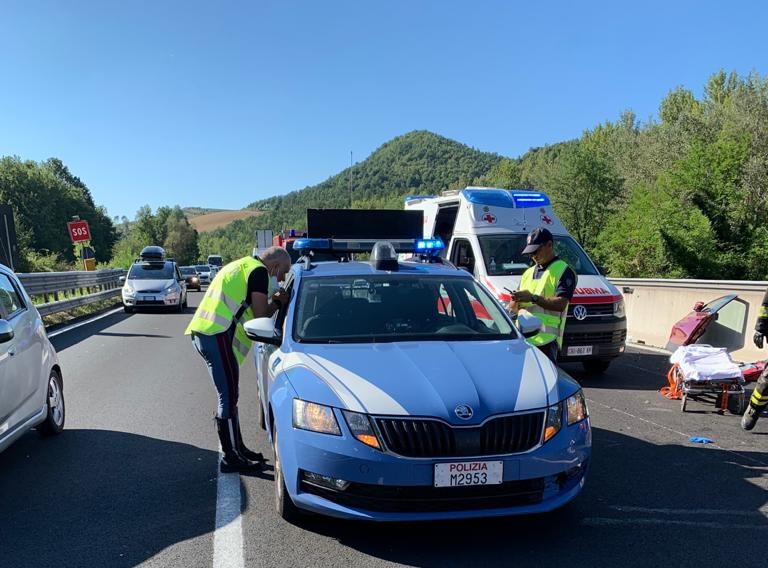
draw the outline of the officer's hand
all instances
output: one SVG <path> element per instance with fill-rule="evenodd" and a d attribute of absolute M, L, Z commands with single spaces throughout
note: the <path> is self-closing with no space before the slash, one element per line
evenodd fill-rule
<path fill-rule="evenodd" d="M 273 302 L 281 306 L 285 305 L 289 301 L 291 296 L 290 292 L 287 291 L 281 288 L 277 292 L 273 294 L 272 299 Z"/>
<path fill-rule="evenodd" d="M 532 294 L 527 290 L 516 290 L 511 295 L 512 299 L 516 302 L 532 302 Z"/>
<path fill-rule="evenodd" d="M 755 332 L 753 339 L 754 344 L 759 348 L 762 349 L 764 345 L 764 334 L 760 332 Z"/>

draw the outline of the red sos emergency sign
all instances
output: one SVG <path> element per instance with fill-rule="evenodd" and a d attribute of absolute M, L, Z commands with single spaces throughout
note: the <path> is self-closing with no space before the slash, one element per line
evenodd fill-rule
<path fill-rule="evenodd" d="M 70 236 L 73 242 L 87 241 L 91 240 L 91 236 L 88 223 L 82 220 L 78 221 L 69 222 L 68 225 Z"/>

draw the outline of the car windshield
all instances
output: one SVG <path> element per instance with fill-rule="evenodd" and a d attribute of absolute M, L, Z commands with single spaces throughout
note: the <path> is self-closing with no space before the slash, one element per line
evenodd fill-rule
<path fill-rule="evenodd" d="M 194 267 L 181 267 L 181 273 L 186 276 L 187 275 L 196 275 L 196 271 Z"/>
<path fill-rule="evenodd" d="M 294 339 L 301 342 L 328 343 L 346 343 L 439 340 L 443 341 L 513 339 L 518 337 L 511 324 L 494 301 L 472 278 L 390 274 L 391 275 L 315 277 L 306 278 L 301 282 L 294 321 Z"/>
<path fill-rule="evenodd" d="M 198 273 L 203 272 L 210 272 L 210 267 L 207 265 L 199 265 L 195 267 L 195 269 Z"/>
<path fill-rule="evenodd" d="M 488 276 L 515 275 L 522 275 L 527 268 L 532 265 L 532 259 L 520 252 L 526 247 L 527 234 L 500 234 L 496 235 L 486 235 L 478 237 Z M 574 239 L 569 236 L 555 236 L 554 245 L 556 254 L 562 259 L 579 275 L 598 275 L 597 269 Z"/>
<path fill-rule="evenodd" d="M 174 278 L 173 269 L 173 265 L 170 263 L 151 263 L 137 263 L 132 266 L 128 274 L 127 279 L 140 280 L 168 280 Z"/>

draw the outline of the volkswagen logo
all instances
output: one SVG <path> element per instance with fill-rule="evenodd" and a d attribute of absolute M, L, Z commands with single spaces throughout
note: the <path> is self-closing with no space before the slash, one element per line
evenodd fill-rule
<path fill-rule="evenodd" d="M 458 418 L 465 420 L 471 419 L 473 415 L 473 411 L 471 407 L 467 405 L 458 405 L 455 409 L 455 413 Z"/>
<path fill-rule="evenodd" d="M 575 319 L 580 321 L 584 320 L 587 316 L 587 308 L 582 305 L 576 305 L 573 310 L 573 315 Z"/>

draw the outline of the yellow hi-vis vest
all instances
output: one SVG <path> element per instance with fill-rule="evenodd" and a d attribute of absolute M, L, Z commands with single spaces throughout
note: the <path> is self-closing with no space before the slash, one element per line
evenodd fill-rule
<path fill-rule="evenodd" d="M 248 256 L 226 265 L 219 271 L 207 290 L 201 302 L 187 328 L 185 334 L 196 333 L 206 335 L 214 335 L 228 331 L 233 323 L 237 323 L 232 341 L 233 353 L 240 366 L 244 362 L 253 342 L 246 335 L 243 324 L 254 317 L 247 294 L 248 277 L 252 271 L 265 265 L 259 260 Z"/>
<path fill-rule="evenodd" d="M 565 325 L 567 310 L 567 305 L 562 312 L 546 309 L 531 302 L 521 302 L 519 307 L 542 321 L 542 331 L 528 340 L 536 346 L 542 346 L 554 341 L 558 341 L 558 346 L 562 347 L 563 331 Z M 538 279 L 533 279 L 535 266 L 528 268 L 522 276 L 520 284 L 520 290 L 527 290 L 533 294 L 548 298 L 555 297 L 558 284 L 564 272 L 568 269 L 568 265 L 565 261 L 558 259 L 547 267 Z"/>

